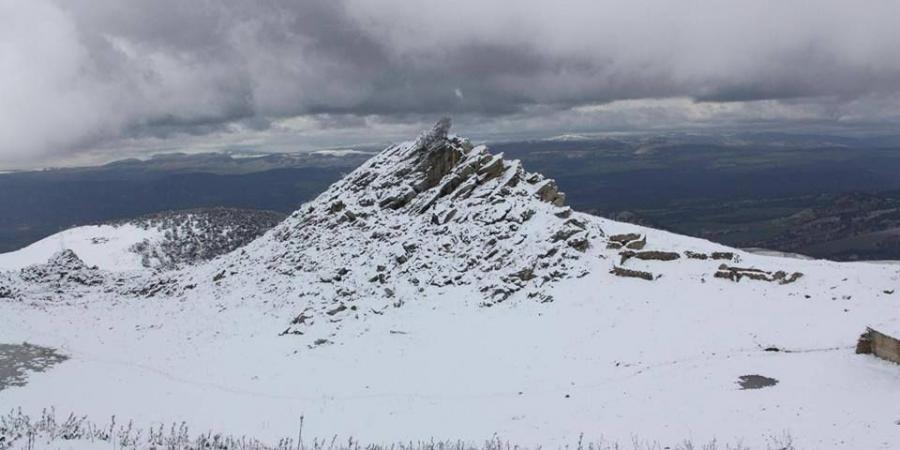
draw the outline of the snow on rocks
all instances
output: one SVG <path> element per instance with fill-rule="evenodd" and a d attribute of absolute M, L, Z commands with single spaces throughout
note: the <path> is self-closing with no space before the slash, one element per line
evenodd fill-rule
<path fill-rule="evenodd" d="M 95 266 L 88 266 L 71 250 L 64 250 L 55 254 L 46 263 L 30 265 L 22 269 L 12 277 L 6 275 L 10 286 L 4 290 L 0 281 L 0 291 L 6 290 L 12 294 L 7 297 L 32 300 L 63 301 L 78 298 L 103 288 L 104 284 L 109 280 L 106 273 L 100 270 Z"/>
<path fill-rule="evenodd" d="M 530 299 L 543 302 L 553 301 L 546 289 L 549 283 L 587 273 L 591 242 L 604 234 L 598 226 L 572 217 L 554 181 L 524 170 L 518 161 L 508 161 L 449 133 L 449 120 L 443 120 L 416 140 L 387 148 L 299 210 L 263 238 L 237 253 L 218 261 L 217 280 L 228 293 L 261 279 L 266 287 L 248 296 L 299 296 L 310 300 L 283 333 L 304 334 L 313 323 L 339 323 L 344 317 L 376 314 L 422 297 L 422 291 L 463 286 L 482 307 L 500 303 L 522 291 Z"/>
<path fill-rule="evenodd" d="M 24 281 L 41 284 L 48 284 L 58 288 L 68 287 L 73 285 L 88 286 L 93 286 L 101 284 L 103 280 L 97 267 L 89 267 L 71 250 L 65 250 L 56 254 L 43 264 L 31 265 L 21 270 L 21 277 Z"/>
<path fill-rule="evenodd" d="M 155 239 L 147 237 L 131 245 L 128 250 L 140 257 L 142 266 L 148 268 L 172 269 L 209 260 L 232 251 L 247 244 L 281 222 L 285 216 L 276 212 L 225 208 L 205 208 L 191 210 L 166 212 L 144 216 L 124 223 L 154 233 L 160 233 L 159 237 Z"/>

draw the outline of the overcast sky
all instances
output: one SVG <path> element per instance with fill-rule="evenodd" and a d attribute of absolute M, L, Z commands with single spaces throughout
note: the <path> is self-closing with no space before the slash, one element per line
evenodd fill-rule
<path fill-rule="evenodd" d="M 621 0 L 514 0 L 252 0 L 0 0 L 0 169 L 34 166 L 160 151 L 242 149 L 290 151 L 401 139 L 441 115 L 454 116 L 457 132 L 481 136 L 549 135 L 566 132 L 746 128 L 893 131 L 900 121 L 900 3 L 896 0 L 746 0 Z"/>

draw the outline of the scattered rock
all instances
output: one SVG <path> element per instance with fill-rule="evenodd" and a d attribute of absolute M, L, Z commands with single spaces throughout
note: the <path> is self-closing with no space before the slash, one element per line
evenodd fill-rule
<path fill-rule="evenodd" d="M 580 252 L 585 252 L 590 246 L 590 241 L 583 237 L 579 237 L 568 240 L 567 244 L 574 249 Z"/>
<path fill-rule="evenodd" d="M 646 239 L 641 234 L 635 233 L 629 233 L 625 234 L 621 234 L 613 235 L 609 237 L 609 241 L 606 248 L 613 249 L 620 249 L 626 246 L 633 241 L 643 240 L 646 244 Z"/>
<path fill-rule="evenodd" d="M 709 255 L 702 253 L 690 251 L 685 251 L 684 253 L 685 255 L 688 259 L 705 260 L 709 259 Z"/>
<path fill-rule="evenodd" d="M 621 258 L 620 264 L 624 264 L 629 259 L 634 258 L 642 260 L 671 261 L 679 259 L 680 255 L 674 252 L 658 251 L 642 251 L 638 252 L 630 251 L 624 251 L 619 253 Z"/>
<path fill-rule="evenodd" d="M 736 255 L 732 252 L 712 252 L 710 256 L 713 260 L 734 260 L 735 256 Z"/>
<path fill-rule="evenodd" d="M 559 191 L 555 181 L 549 179 L 542 182 L 536 192 L 536 194 L 540 200 L 558 206 L 563 206 L 565 202 L 565 195 Z"/>
<path fill-rule="evenodd" d="M 333 214 L 342 211 L 345 207 L 346 205 L 341 201 L 336 201 L 329 206 L 328 211 L 328 212 Z"/>
<path fill-rule="evenodd" d="M 3 284 L 2 285 L 2 281 L 0 281 L 0 299 L 10 299 L 14 297 L 14 292 L 12 288 Z"/>
<path fill-rule="evenodd" d="M 746 278 L 753 280 L 769 282 L 777 282 L 782 285 L 793 283 L 804 275 L 800 272 L 795 272 L 789 275 L 783 271 L 771 272 L 753 268 L 732 267 L 722 263 L 713 277 L 739 282 L 741 279 Z"/>
<path fill-rule="evenodd" d="M 572 213 L 572 209 L 569 207 L 564 207 L 554 213 L 555 216 L 559 218 L 565 219 L 570 217 Z"/>
<path fill-rule="evenodd" d="M 344 304 L 341 304 L 336 307 L 332 309 L 327 311 L 326 314 L 330 316 L 333 316 L 348 309 Z"/>
<path fill-rule="evenodd" d="M 646 246 L 647 240 L 645 235 L 638 240 L 634 240 L 625 244 L 625 247 L 629 249 L 636 250 L 641 250 Z"/>
<path fill-rule="evenodd" d="M 748 375 L 740 376 L 738 383 L 741 387 L 742 390 L 746 390 L 759 389 L 776 385 L 780 382 L 776 379 L 760 375 L 755 374 L 753 375 Z"/>
<path fill-rule="evenodd" d="M 643 279 L 649 281 L 653 281 L 655 278 L 653 274 L 649 272 L 628 269 L 618 266 L 614 266 L 610 273 L 614 275 L 622 277 L 637 278 Z"/>

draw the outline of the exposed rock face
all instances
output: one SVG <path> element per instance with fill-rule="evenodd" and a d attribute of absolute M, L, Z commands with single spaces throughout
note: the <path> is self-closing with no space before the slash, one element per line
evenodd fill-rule
<path fill-rule="evenodd" d="M 473 147 L 468 141 L 448 135 L 449 121 L 444 120 L 413 142 L 396 145 L 377 155 L 287 219 L 262 241 L 248 246 L 246 257 L 229 259 L 227 264 L 242 272 L 265 268 L 262 276 L 296 277 L 314 273 L 319 281 L 315 286 L 288 285 L 291 294 L 317 299 L 302 316 L 311 318 L 285 331 L 295 335 L 317 320 L 338 321 L 348 315 L 365 315 L 412 301 L 423 287 L 468 286 L 476 292 L 481 304 L 488 306 L 505 300 L 518 291 L 527 291 L 527 297 L 548 301 L 542 292 L 544 284 L 585 273 L 588 266 L 583 255 L 591 250 L 591 243 L 603 231 L 572 216 L 553 180 L 524 170 L 519 161 L 509 161 L 488 152 L 485 146 Z M 227 289 L 228 277 L 220 282 Z"/>

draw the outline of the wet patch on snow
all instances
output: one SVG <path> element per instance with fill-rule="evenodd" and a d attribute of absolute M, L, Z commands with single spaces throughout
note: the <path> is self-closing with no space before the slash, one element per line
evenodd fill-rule
<path fill-rule="evenodd" d="M 754 374 L 752 375 L 748 375 L 740 376 L 738 383 L 741 387 L 741 390 L 759 389 L 774 386 L 780 382 L 776 379 L 760 375 Z"/>
<path fill-rule="evenodd" d="M 31 372 L 43 372 L 55 365 L 68 359 L 68 357 L 51 348 L 34 345 L 27 343 L 20 344 L 0 344 L 0 392 L 8 387 L 23 386 L 27 383 L 27 374 Z"/>

